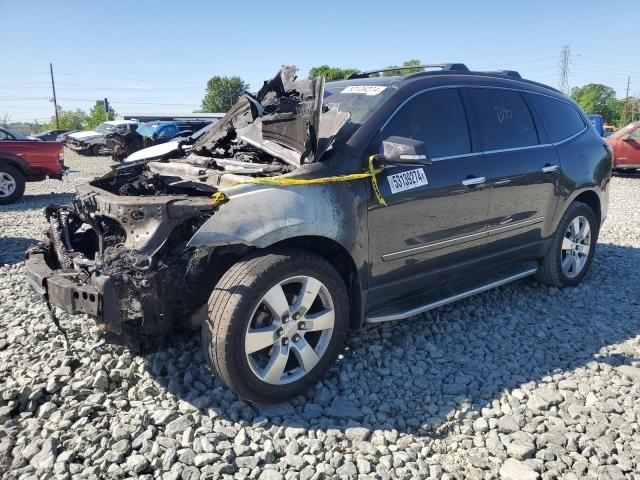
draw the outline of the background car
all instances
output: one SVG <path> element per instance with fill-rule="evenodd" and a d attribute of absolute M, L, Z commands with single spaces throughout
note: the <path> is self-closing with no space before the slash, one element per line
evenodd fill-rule
<path fill-rule="evenodd" d="M 25 188 L 25 182 L 41 181 L 49 178 L 62 179 L 65 169 L 63 154 L 63 145 L 53 142 L 31 141 L 33 140 L 24 140 L 0 141 L 0 204 L 12 203 L 18 201 L 23 195 Z"/>
<path fill-rule="evenodd" d="M 69 130 L 64 133 L 60 134 L 56 137 L 55 141 L 60 142 L 65 142 L 70 134 L 77 133 L 75 132 L 79 132 L 82 130 Z"/>
<path fill-rule="evenodd" d="M 43 141 L 57 141 L 58 136 L 69 131 L 65 129 L 54 129 L 48 130 L 37 134 L 33 136 Z"/>
<path fill-rule="evenodd" d="M 640 169 L 640 122 L 634 122 L 621 129 L 607 137 L 605 140 L 612 148 L 613 152 L 613 170 L 619 172 Z"/>
<path fill-rule="evenodd" d="M 140 124 L 136 121 L 124 120 L 122 121 L 107 121 L 100 124 L 92 130 L 86 131 L 82 131 L 71 134 L 67 137 L 66 146 L 83 155 L 99 155 L 105 146 L 105 135 L 112 132 L 116 129 L 128 131 L 136 130 Z"/>
<path fill-rule="evenodd" d="M 105 136 L 106 144 L 107 149 L 111 151 L 113 160 L 120 162 L 124 160 L 135 152 L 161 144 L 167 143 L 174 139 L 182 138 L 186 139 L 194 135 L 194 130 L 206 128 L 212 122 L 187 122 L 183 123 L 164 121 L 155 121 L 142 124 L 134 131 L 122 131 L 122 129 L 116 129 Z"/>
<path fill-rule="evenodd" d="M 41 139 L 31 136 L 26 136 L 12 131 L 5 128 L 0 128 L 0 140 L 17 141 L 41 141 Z"/>

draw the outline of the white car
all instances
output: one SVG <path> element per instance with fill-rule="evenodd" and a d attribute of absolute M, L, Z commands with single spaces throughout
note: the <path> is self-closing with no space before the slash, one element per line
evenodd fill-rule
<path fill-rule="evenodd" d="M 66 146 L 79 153 L 85 155 L 98 155 L 105 146 L 105 135 L 120 127 L 124 130 L 136 130 L 141 123 L 129 120 L 122 120 L 120 121 L 107 121 L 97 126 L 94 130 L 88 131 L 83 131 L 71 134 L 67 137 Z"/>

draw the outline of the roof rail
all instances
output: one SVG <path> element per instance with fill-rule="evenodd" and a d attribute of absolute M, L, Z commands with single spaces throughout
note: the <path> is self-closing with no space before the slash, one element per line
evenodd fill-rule
<path fill-rule="evenodd" d="M 507 76 L 507 77 L 515 79 L 522 79 L 521 75 L 517 71 L 511 70 L 501 70 L 497 71 L 486 71 L 476 72 L 491 75 Z"/>
<path fill-rule="evenodd" d="M 399 70 L 407 70 L 419 68 L 425 69 L 426 68 L 440 68 L 447 71 L 468 72 L 470 71 L 463 63 L 449 63 L 445 64 L 429 64 L 413 66 L 392 67 L 383 69 L 355 73 L 349 76 L 348 79 L 352 79 L 367 78 L 374 74 L 376 74 Z"/>

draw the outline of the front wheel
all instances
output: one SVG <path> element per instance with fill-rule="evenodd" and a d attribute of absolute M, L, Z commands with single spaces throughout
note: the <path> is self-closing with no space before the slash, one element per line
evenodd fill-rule
<path fill-rule="evenodd" d="M 597 218 L 592 209 L 587 205 L 581 202 L 573 202 L 562 217 L 554 234 L 551 239 L 550 247 L 538 270 L 537 276 L 540 281 L 550 286 L 563 287 L 572 287 L 578 285 L 586 275 L 592 262 L 595 252 L 599 229 Z"/>
<path fill-rule="evenodd" d="M 259 403 L 272 403 L 289 399 L 306 391 L 326 372 L 339 353 L 348 330 L 349 302 L 344 282 L 332 265 L 317 255 L 298 249 L 280 249 L 269 252 L 258 252 L 233 265 L 219 281 L 209 298 L 209 318 L 203 325 L 203 346 L 209 365 L 225 384 L 241 397 Z"/>

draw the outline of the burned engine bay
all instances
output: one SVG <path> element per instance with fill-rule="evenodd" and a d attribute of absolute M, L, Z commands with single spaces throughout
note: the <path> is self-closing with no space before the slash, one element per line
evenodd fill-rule
<path fill-rule="evenodd" d="M 317 161 L 330 146 L 335 135 L 350 117 L 348 113 L 327 110 L 325 128 L 321 124 L 324 79 L 295 81 L 295 67 L 285 67 L 254 95 L 246 93 L 215 127 L 193 143 L 186 140 L 165 157 L 120 164 L 105 176 L 79 187 L 71 205 L 50 205 L 45 213 L 50 226 L 46 241 L 30 250 L 26 256 L 41 254 L 53 271 L 46 279 L 51 297 L 52 284 L 69 291 L 63 302 L 68 313 L 88 313 L 133 348 L 144 349 L 164 338 L 180 319 L 191 318 L 194 325 L 217 278 L 216 270 L 222 274 L 248 247 L 230 246 L 213 249 L 194 249 L 187 246 L 189 240 L 220 206 L 211 196 L 220 190 L 249 178 L 283 175 L 306 163 Z"/>

